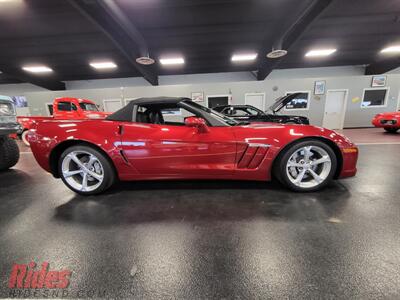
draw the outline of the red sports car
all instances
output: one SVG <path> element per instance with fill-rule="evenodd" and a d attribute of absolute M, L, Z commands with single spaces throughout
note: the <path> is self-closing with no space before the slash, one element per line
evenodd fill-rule
<path fill-rule="evenodd" d="M 357 147 L 341 134 L 323 128 L 304 125 L 284 125 L 273 123 L 241 123 L 196 103 L 186 98 L 162 98 L 144 98 L 135 100 L 103 120 L 81 120 L 71 121 L 49 120 L 38 122 L 28 135 L 33 153 L 40 166 L 62 180 L 69 188 L 78 193 L 87 195 L 100 193 L 108 188 L 117 180 L 192 179 L 223 179 L 267 181 L 274 177 L 293 191 L 314 191 L 323 187 L 333 179 L 355 176 L 358 153 Z"/>
<path fill-rule="evenodd" d="M 384 130 L 390 133 L 396 133 L 400 128 L 400 111 L 398 112 L 394 112 L 382 113 L 375 115 L 375 116 L 372 120 L 372 124 L 376 127 L 384 128 Z"/>

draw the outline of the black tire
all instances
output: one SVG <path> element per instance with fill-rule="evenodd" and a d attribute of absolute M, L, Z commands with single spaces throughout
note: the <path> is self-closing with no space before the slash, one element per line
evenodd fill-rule
<path fill-rule="evenodd" d="M 388 128 L 384 128 L 385 131 L 389 133 L 396 133 L 400 128 L 390 128 L 386 127 Z"/>
<path fill-rule="evenodd" d="M 8 137 L 0 137 L 0 171 L 3 171 L 8 169 L 16 165 L 19 160 L 20 155 L 18 146 L 15 140 Z"/>
<path fill-rule="evenodd" d="M 284 185 L 293 191 L 298 192 L 311 192 L 319 190 L 326 186 L 333 178 L 337 168 L 337 159 L 336 155 L 330 146 L 323 142 L 316 140 L 305 140 L 293 144 L 286 149 L 277 157 L 277 161 L 275 162 L 273 172 L 276 179 L 277 179 Z M 328 175 L 325 180 L 320 183 L 316 186 L 307 188 L 297 186 L 290 180 L 286 171 L 286 167 L 289 159 L 295 151 L 301 148 L 307 146 L 316 146 L 321 148 L 327 152 L 331 161 L 331 168 Z"/>
<path fill-rule="evenodd" d="M 93 147 L 88 146 L 84 145 L 77 145 L 68 148 L 62 153 L 59 159 L 58 164 L 58 170 L 60 177 L 66 186 L 72 190 L 77 193 L 85 196 L 98 194 L 103 192 L 109 188 L 115 183 L 116 179 L 116 175 L 115 170 L 112 163 L 107 156 Z M 62 168 L 62 163 L 65 157 L 69 154 L 75 151 L 81 151 L 89 153 L 95 156 L 101 164 L 104 172 L 103 176 L 103 180 L 99 187 L 94 190 L 90 191 L 85 191 L 79 190 L 70 185 L 66 179 L 63 175 Z"/>

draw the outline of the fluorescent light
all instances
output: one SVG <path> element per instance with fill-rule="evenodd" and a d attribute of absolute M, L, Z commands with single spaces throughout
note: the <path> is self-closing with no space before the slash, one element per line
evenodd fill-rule
<path fill-rule="evenodd" d="M 231 61 L 237 62 L 238 61 L 251 61 L 256 59 L 257 58 L 257 54 L 255 53 L 249 53 L 247 54 L 235 54 L 231 57 Z"/>
<path fill-rule="evenodd" d="M 400 51 L 400 45 L 394 45 L 396 46 L 391 46 L 383 49 L 379 52 L 383 53 L 399 53 Z"/>
<path fill-rule="evenodd" d="M 178 65 L 183 64 L 185 63 L 184 58 L 180 57 L 175 57 L 177 58 L 162 58 L 160 59 L 160 63 L 163 65 Z"/>
<path fill-rule="evenodd" d="M 312 50 L 306 53 L 305 56 L 308 57 L 319 57 L 328 56 L 332 54 L 338 50 L 336 49 L 315 49 L 317 50 Z"/>
<path fill-rule="evenodd" d="M 104 62 L 93 62 L 89 63 L 91 67 L 92 67 L 96 69 L 112 69 L 117 67 L 117 66 L 114 62 L 110 61 L 106 61 Z"/>
<path fill-rule="evenodd" d="M 22 67 L 23 70 L 28 72 L 35 73 L 47 73 L 52 72 L 54 71 L 50 68 L 46 66 L 36 65 L 38 66 L 26 66 Z"/>

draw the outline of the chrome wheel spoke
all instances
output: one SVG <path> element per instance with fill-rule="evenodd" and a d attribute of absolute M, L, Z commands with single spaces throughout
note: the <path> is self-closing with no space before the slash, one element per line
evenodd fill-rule
<path fill-rule="evenodd" d="M 311 165 L 318 165 L 326 162 L 330 162 L 330 159 L 328 155 L 323 156 L 322 158 L 312 161 L 311 160 Z"/>
<path fill-rule="evenodd" d="M 311 169 L 309 169 L 309 172 L 315 180 L 319 183 L 321 183 L 323 180 L 323 178 L 322 178 L 316 173 Z"/>
<path fill-rule="evenodd" d="M 102 181 L 103 177 L 103 175 L 98 174 L 95 172 L 88 170 L 87 173 L 89 175 L 98 181 Z"/>
<path fill-rule="evenodd" d="M 305 162 L 309 162 L 310 161 L 310 157 L 314 154 L 311 152 L 312 146 L 309 146 L 307 147 L 302 148 L 304 149 L 304 160 Z"/>
<path fill-rule="evenodd" d="M 295 180 L 296 183 L 300 183 L 303 179 L 305 175 L 306 171 L 306 169 L 303 169 L 297 176 Z"/>
<path fill-rule="evenodd" d="M 79 174 L 83 173 L 83 171 L 81 170 L 76 170 L 74 171 L 68 171 L 63 173 L 65 178 L 66 178 Z"/>
<path fill-rule="evenodd" d="M 76 153 L 72 152 L 74 153 L 72 153 L 68 155 L 72 160 L 73 161 L 79 166 L 77 167 L 83 168 L 85 167 L 83 163 L 81 161 L 77 156 Z"/>
<path fill-rule="evenodd" d="M 94 155 L 90 155 L 89 157 L 89 161 L 87 162 L 87 166 L 89 167 L 93 166 L 94 162 L 98 161 L 97 160 L 97 159 Z"/>
<path fill-rule="evenodd" d="M 82 187 L 81 189 L 82 191 L 86 191 L 86 190 L 88 186 L 88 175 L 87 173 L 83 173 L 82 183 Z"/>

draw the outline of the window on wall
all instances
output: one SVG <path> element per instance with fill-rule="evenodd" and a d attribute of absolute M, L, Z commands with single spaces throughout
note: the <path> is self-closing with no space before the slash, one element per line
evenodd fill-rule
<path fill-rule="evenodd" d="M 287 92 L 286 95 L 294 93 L 299 93 L 299 95 L 297 96 L 288 103 L 286 104 L 285 109 L 288 110 L 308 110 L 309 106 L 309 104 L 310 92 L 294 91 L 292 92 Z"/>
<path fill-rule="evenodd" d="M 363 91 L 365 92 L 364 93 L 361 105 L 362 108 L 371 107 L 384 106 L 386 105 L 386 101 L 388 90 L 386 89 L 367 89 Z"/>

